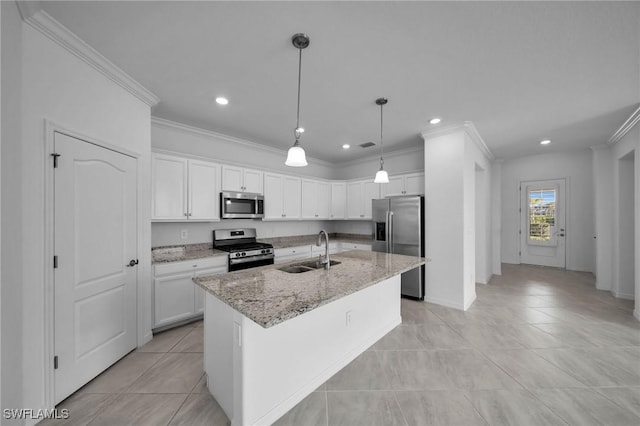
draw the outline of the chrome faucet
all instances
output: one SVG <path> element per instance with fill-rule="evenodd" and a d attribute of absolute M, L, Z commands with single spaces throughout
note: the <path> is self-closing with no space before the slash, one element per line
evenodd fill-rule
<path fill-rule="evenodd" d="M 329 246 L 329 239 L 327 231 L 323 229 L 319 231 L 317 239 L 316 246 L 320 247 L 322 242 L 322 236 L 324 233 L 325 241 L 325 251 L 324 260 L 321 254 L 319 257 L 319 263 L 324 266 L 326 270 L 330 269 Z"/>

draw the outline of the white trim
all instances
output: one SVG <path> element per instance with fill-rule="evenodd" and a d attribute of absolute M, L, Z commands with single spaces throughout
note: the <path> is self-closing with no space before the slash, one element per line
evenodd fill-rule
<path fill-rule="evenodd" d="M 629 117 L 612 135 L 607 142 L 607 145 L 611 146 L 616 144 L 620 140 L 640 121 L 640 105 Z"/>
<path fill-rule="evenodd" d="M 54 284 L 53 257 L 55 255 L 54 238 L 55 225 L 54 220 L 54 170 L 50 155 L 53 151 L 55 133 L 63 134 L 134 158 L 138 160 L 141 154 L 118 147 L 110 143 L 86 136 L 80 132 L 75 131 L 48 119 L 44 119 L 44 132 L 45 151 L 43 157 L 44 180 L 43 184 L 44 192 L 44 243 L 43 247 L 45 263 L 43 280 L 44 290 L 43 304 L 44 322 L 43 326 L 44 330 L 43 337 L 44 388 L 43 392 L 45 408 L 54 408 L 55 392 L 55 386 L 53 364 L 53 356 L 55 355 L 54 336 L 55 317 L 54 310 L 55 303 Z M 139 316 L 145 312 L 140 312 L 144 305 L 139 296 L 139 273 L 136 278 L 136 333 L 138 337 L 141 333 Z M 144 334 L 144 341 L 152 340 L 151 330 Z M 139 227 L 140 221 L 138 215 L 140 206 L 136 206 L 136 226 Z M 138 228 L 138 236 L 136 240 L 136 247 L 139 252 L 139 237 L 140 233 Z M 135 167 L 139 175 L 139 167 Z M 139 346 L 140 340 L 136 337 Z"/>
<path fill-rule="evenodd" d="M 477 296 L 474 287 L 474 292 L 464 303 L 464 311 L 468 310 L 476 299 Z"/>
<path fill-rule="evenodd" d="M 464 131 L 470 138 L 486 158 L 490 161 L 496 160 L 495 156 L 488 147 L 474 125 L 472 121 L 466 121 L 461 124 L 456 124 L 439 128 L 426 130 L 420 134 L 424 141 L 425 140 L 457 131 Z"/>
<path fill-rule="evenodd" d="M 640 321 L 640 310 L 636 309 L 634 309 L 633 314 L 634 317 L 639 321 Z"/>
<path fill-rule="evenodd" d="M 52 40 L 102 74 L 110 80 L 117 84 L 146 104 L 151 107 L 157 104 L 161 100 L 155 95 L 89 45 L 43 10 L 36 10 L 39 5 L 28 2 L 16 1 L 25 22 L 38 31 Z"/>

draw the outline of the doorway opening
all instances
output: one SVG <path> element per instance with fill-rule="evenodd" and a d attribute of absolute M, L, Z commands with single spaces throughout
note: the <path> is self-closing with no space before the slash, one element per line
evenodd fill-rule
<path fill-rule="evenodd" d="M 635 151 L 632 151 L 627 154 L 618 160 L 618 180 L 619 184 L 617 232 L 618 236 L 617 252 L 617 278 L 615 282 L 614 296 L 619 298 L 634 299 L 635 293 L 635 243 L 634 239 L 635 233 L 634 213 L 635 207 L 635 188 L 634 177 L 635 161 L 634 159 Z"/>

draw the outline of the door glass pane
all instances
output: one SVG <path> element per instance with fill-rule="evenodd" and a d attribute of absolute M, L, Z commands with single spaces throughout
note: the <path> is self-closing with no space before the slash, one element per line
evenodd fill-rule
<path fill-rule="evenodd" d="M 540 243 L 551 242 L 553 235 L 553 230 L 556 220 L 556 210 L 557 192 L 555 188 L 549 189 L 537 189 L 528 191 L 529 226 L 528 235 L 529 242 Z"/>

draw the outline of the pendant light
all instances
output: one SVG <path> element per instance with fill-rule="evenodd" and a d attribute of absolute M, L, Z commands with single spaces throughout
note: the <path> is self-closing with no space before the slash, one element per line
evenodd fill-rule
<path fill-rule="evenodd" d="M 374 102 L 380 106 L 380 144 L 381 148 L 380 167 L 375 176 L 374 183 L 389 183 L 388 173 L 384 170 L 383 166 L 384 162 L 383 155 L 383 105 L 387 104 L 388 100 L 385 98 L 379 98 Z"/>
<path fill-rule="evenodd" d="M 292 42 L 293 46 L 299 49 L 298 89 L 297 106 L 297 114 L 296 127 L 294 131 L 295 141 L 293 146 L 289 150 L 285 164 L 288 166 L 297 167 L 303 167 L 308 165 L 304 149 L 300 145 L 299 140 L 304 130 L 299 126 L 300 104 L 301 70 L 302 56 L 302 50 L 309 46 L 310 40 L 306 34 L 298 33 L 292 37 Z"/>

